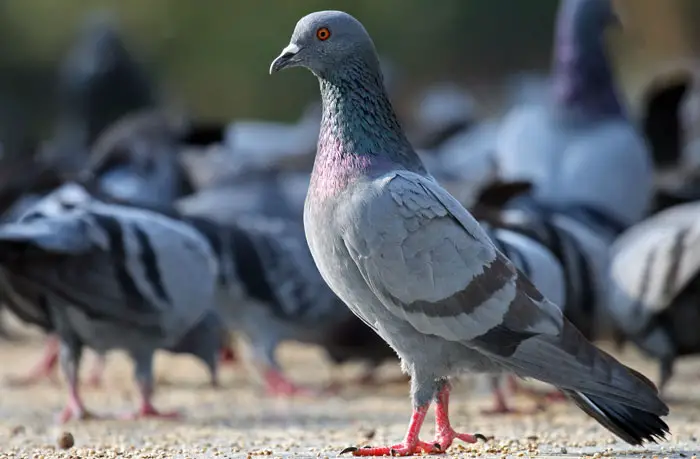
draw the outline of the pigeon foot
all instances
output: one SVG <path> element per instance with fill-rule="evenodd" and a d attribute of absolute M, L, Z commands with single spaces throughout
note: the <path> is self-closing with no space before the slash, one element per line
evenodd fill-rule
<path fill-rule="evenodd" d="M 34 385 L 45 379 L 49 380 L 52 384 L 57 385 L 58 381 L 55 371 L 58 362 L 59 348 L 59 341 L 55 336 L 50 335 L 45 344 L 42 358 L 30 372 L 24 376 L 12 377 L 7 379 L 7 385 L 14 387 L 25 387 Z"/>
<path fill-rule="evenodd" d="M 69 402 L 66 406 L 61 412 L 58 417 L 58 421 L 60 424 L 64 424 L 70 421 L 81 421 L 90 420 L 103 419 L 103 416 L 99 416 L 87 410 L 81 403 L 77 403 Z"/>
<path fill-rule="evenodd" d="M 129 413 L 122 417 L 122 419 L 127 420 L 150 419 L 154 419 L 177 420 L 182 418 L 182 414 L 176 411 L 164 412 L 157 410 L 153 405 L 149 404 L 143 404 L 139 409 L 139 410 L 133 413 Z"/>
<path fill-rule="evenodd" d="M 372 447 L 368 446 L 363 448 L 351 447 L 345 448 L 340 454 L 351 452 L 353 456 L 410 456 L 418 454 L 439 454 L 445 452 L 440 449 L 439 444 L 432 444 L 418 440 L 417 441 L 400 443 L 392 446 L 380 447 Z"/>
<path fill-rule="evenodd" d="M 289 397 L 298 396 L 309 396 L 311 397 L 320 395 L 322 392 L 318 391 L 295 384 L 279 371 L 274 369 L 270 369 L 265 372 L 264 376 L 266 388 L 266 393 L 271 396 Z"/>

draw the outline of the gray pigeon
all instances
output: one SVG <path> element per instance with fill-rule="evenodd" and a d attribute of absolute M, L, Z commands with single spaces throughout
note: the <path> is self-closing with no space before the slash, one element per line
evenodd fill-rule
<path fill-rule="evenodd" d="M 645 352 L 659 360 L 661 369 L 659 386 L 662 391 L 672 376 L 675 359 L 680 356 L 700 353 L 700 317 L 698 279 L 700 275 L 700 246 L 698 238 L 700 234 L 700 203 L 695 202 L 676 206 L 661 212 L 634 226 L 624 233 L 612 247 L 611 280 L 610 297 L 611 311 L 623 336 L 637 345 Z"/>
<path fill-rule="evenodd" d="M 350 311 L 327 286 L 321 277 L 308 250 L 301 222 L 261 216 L 238 216 L 236 223 L 220 224 L 201 217 L 185 216 L 181 217 L 203 233 L 210 243 L 221 267 L 219 281 L 219 303 L 220 311 L 230 329 L 244 337 L 251 346 L 253 363 L 263 377 L 268 394 L 288 396 L 313 392 L 292 382 L 284 375 L 275 355 L 277 347 L 283 341 L 294 341 L 321 346 L 335 363 L 358 361 L 368 364 L 368 370 L 361 381 L 372 382 L 374 370 L 387 359 L 396 359 L 396 355 L 390 347 Z"/>
<path fill-rule="evenodd" d="M 152 206 L 169 206 L 177 199 L 192 192 L 193 188 L 179 161 L 180 141 L 187 133 L 190 123 L 185 117 L 158 108 L 131 113 L 118 120 L 102 133 L 93 146 L 90 159 L 82 173 L 86 183 L 92 183 L 96 193 L 117 199 L 121 202 L 137 205 Z"/>
<path fill-rule="evenodd" d="M 141 396 L 141 404 L 136 416 L 171 416 L 175 413 L 159 413 L 151 403 L 153 388 L 152 367 L 154 350 L 159 349 L 196 355 L 206 363 L 215 382 L 218 351 L 221 343 L 221 322 L 215 306 L 217 263 L 206 240 L 193 227 L 149 211 L 92 201 L 78 205 L 65 202 L 58 214 L 44 215 L 40 209 L 25 216 L 21 221 L 0 226 L 0 275 L 5 290 L 11 290 L 17 280 L 31 292 L 37 292 L 44 302 L 28 304 L 25 311 L 50 325 L 61 339 L 61 364 L 70 388 L 70 398 L 61 416 L 62 421 L 89 416 L 79 395 L 77 376 L 82 349 L 86 345 L 101 354 L 111 349 L 126 350 L 135 361 L 135 374 Z"/>
<path fill-rule="evenodd" d="M 413 413 L 404 441 L 391 447 L 348 448 L 355 455 L 409 455 L 419 452 L 444 452 L 455 439 L 473 443 L 484 436 L 456 433 L 449 423 L 450 378 L 464 372 L 511 373 L 541 380 L 561 388 L 578 406 L 619 437 L 633 445 L 663 437 L 669 428 L 660 417 L 669 413 L 651 381 L 590 344 L 563 316 L 561 310 L 534 287 L 495 246 L 475 219 L 428 174 L 404 134 L 384 88 L 374 45 L 361 23 L 346 13 L 335 11 L 315 12 L 300 19 L 288 45 L 271 64 L 270 73 L 291 67 L 307 67 L 320 79 L 323 114 L 316 157 L 304 213 L 305 230 L 311 253 L 325 281 L 349 308 L 398 352 L 405 372 L 411 374 Z M 432 401 L 436 402 L 436 438 L 429 443 L 418 440 L 420 429 Z"/>
<path fill-rule="evenodd" d="M 505 181 L 522 180 L 533 182 L 534 186 L 533 198 L 542 205 L 554 209 L 574 209 L 586 218 L 621 231 L 643 218 L 650 207 L 653 188 L 653 167 L 650 152 L 643 138 L 629 119 L 615 87 L 611 65 L 608 61 L 603 39 L 605 28 L 617 19 L 609 0 L 561 0 L 557 18 L 553 70 L 551 81 L 551 97 L 541 104 L 516 106 L 504 119 L 499 135 L 495 154 L 501 176 Z"/>

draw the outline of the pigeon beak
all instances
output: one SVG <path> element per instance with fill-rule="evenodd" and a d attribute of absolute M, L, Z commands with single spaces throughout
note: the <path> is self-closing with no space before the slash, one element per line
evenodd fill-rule
<path fill-rule="evenodd" d="M 297 45 L 291 42 L 288 46 L 283 49 L 281 53 L 272 63 L 269 70 L 269 73 L 272 74 L 278 71 L 291 66 L 291 64 L 294 64 L 294 58 L 299 52 L 301 48 Z"/>

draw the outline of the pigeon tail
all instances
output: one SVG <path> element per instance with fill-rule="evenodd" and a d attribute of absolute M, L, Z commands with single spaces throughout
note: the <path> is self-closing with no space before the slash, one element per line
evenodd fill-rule
<path fill-rule="evenodd" d="M 606 428 L 623 440 L 632 445 L 641 445 L 644 441 L 655 442 L 664 439 L 669 432 L 669 427 L 658 415 L 628 405 L 623 402 L 570 390 L 562 391 L 580 408 Z"/>

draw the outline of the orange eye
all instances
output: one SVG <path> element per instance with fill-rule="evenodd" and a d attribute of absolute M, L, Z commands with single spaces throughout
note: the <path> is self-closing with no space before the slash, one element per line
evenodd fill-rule
<path fill-rule="evenodd" d="M 316 35 L 319 40 L 324 41 L 328 39 L 331 35 L 330 30 L 326 27 L 322 27 L 317 30 Z"/>

